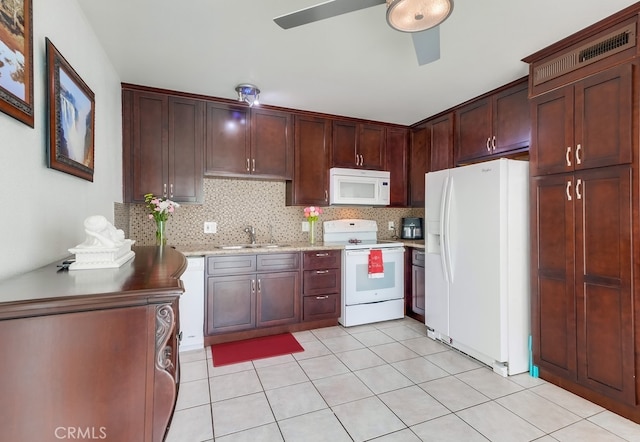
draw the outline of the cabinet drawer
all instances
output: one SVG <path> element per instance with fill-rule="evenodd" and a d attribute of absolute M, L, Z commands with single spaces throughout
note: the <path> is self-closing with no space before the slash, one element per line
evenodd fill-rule
<path fill-rule="evenodd" d="M 341 273 L 340 269 L 319 269 L 317 270 L 305 270 L 303 273 L 303 291 L 304 295 L 313 295 L 331 293 L 340 293 L 341 289 Z"/>
<path fill-rule="evenodd" d="M 340 316 L 340 295 L 336 294 L 330 294 L 328 295 L 306 296 L 303 297 L 303 321 L 337 318 Z"/>
<path fill-rule="evenodd" d="M 341 250 L 324 250 L 322 251 L 309 251 L 303 252 L 303 270 L 336 268 L 340 268 L 341 264 Z"/>
<path fill-rule="evenodd" d="M 264 272 L 288 270 L 299 270 L 299 253 L 270 253 L 268 254 L 263 254 L 257 255 L 257 272 Z"/>
<path fill-rule="evenodd" d="M 234 255 L 232 256 L 211 256 L 207 258 L 207 275 L 226 275 L 251 273 L 256 271 L 256 255 Z"/>
<path fill-rule="evenodd" d="M 424 267 L 425 263 L 425 251 L 422 249 L 415 249 L 415 247 L 412 251 L 412 264 L 417 266 Z"/>

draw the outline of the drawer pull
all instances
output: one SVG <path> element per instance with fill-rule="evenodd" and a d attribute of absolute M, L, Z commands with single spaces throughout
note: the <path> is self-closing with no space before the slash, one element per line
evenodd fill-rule
<path fill-rule="evenodd" d="M 419 252 L 417 251 L 415 252 L 416 256 L 424 256 L 425 254 L 425 252 Z"/>
<path fill-rule="evenodd" d="M 325 257 L 329 256 L 329 253 L 316 253 L 316 255 L 314 256 L 319 257 Z"/>
<path fill-rule="evenodd" d="M 317 273 L 315 274 L 325 274 L 329 273 L 329 270 L 319 270 L 315 272 Z"/>
<path fill-rule="evenodd" d="M 316 296 L 316 300 L 322 300 L 327 299 L 330 297 L 327 295 L 323 296 Z"/>

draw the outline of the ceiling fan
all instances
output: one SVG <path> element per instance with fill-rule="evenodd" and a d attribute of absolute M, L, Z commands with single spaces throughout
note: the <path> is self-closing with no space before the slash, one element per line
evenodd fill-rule
<path fill-rule="evenodd" d="M 323 3 L 274 18 L 274 22 L 284 29 L 288 29 L 359 10 L 387 3 L 387 23 L 395 29 L 412 34 L 413 42 L 419 66 L 435 61 L 440 58 L 440 41 L 439 26 L 450 14 L 453 8 L 452 0 L 330 0 Z"/>

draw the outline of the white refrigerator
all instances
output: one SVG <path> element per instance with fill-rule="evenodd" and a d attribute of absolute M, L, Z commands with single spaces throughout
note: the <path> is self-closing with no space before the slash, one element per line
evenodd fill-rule
<path fill-rule="evenodd" d="M 494 371 L 504 376 L 527 372 L 529 367 L 528 337 L 530 333 L 529 228 L 528 162 L 504 159 L 490 161 L 426 174 L 425 241 L 425 320 L 430 338 L 441 340 L 492 367 Z"/>

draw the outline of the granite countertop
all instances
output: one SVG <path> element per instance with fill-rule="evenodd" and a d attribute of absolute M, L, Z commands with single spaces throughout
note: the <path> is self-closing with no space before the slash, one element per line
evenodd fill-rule
<path fill-rule="evenodd" d="M 336 245 L 326 246 L 320 241 L 312 245 L 307 242 L 293 242 L 274 247 L 268 247 L 268 243 L 262 244 L 261 242 L 262 247 L 251 247 L 232 249 L 225 249 L 219 248 L 224 244 L 196 244 L 175 246 L 175 248 L 186 256 L 223 255 L 249 254 L 268 253 L 298 252 L 302 251 L 325 250 L 341 250 L 345 247 Z"/>
<path fill-rule="evenodd" d="M 312 245 L 307 242 L 295 242 L 284 244 L 278 247 L 265 247 L 270 244 L 261 244 L 263 247 L 251 247 L 232 249 L 225 249 L 219 248 L 225 244 L 202 244 L 176 245 L 175 248 L 186 256 L 223 255 L 249 254 L 268 253 L 278 253 L 323 250 L 342 250 L 345 246 L 335 245 L 324 245 L 321 241 Z M 408 247 L 420 248 L 424 249 L 424 240 L 397 240 Z"/>

